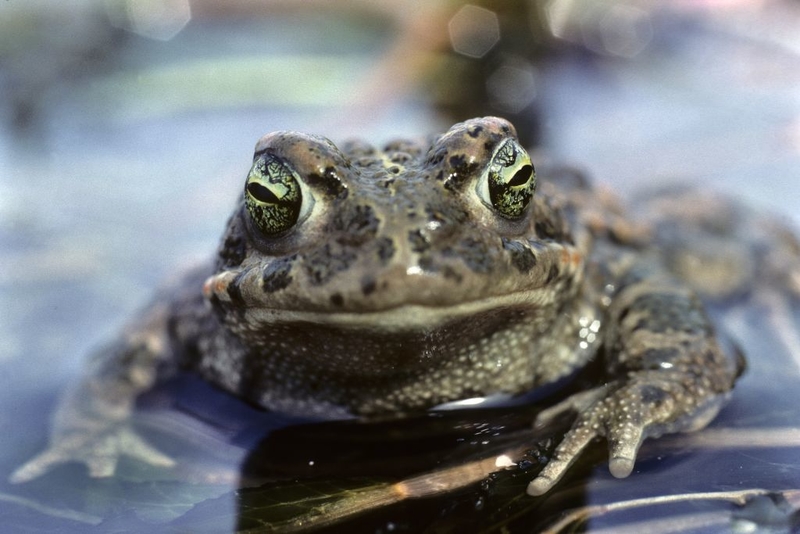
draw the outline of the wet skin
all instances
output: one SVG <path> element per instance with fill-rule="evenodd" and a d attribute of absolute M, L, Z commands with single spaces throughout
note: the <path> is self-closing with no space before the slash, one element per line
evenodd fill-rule
<path fill-rule="evenodd" d="M 330 418 L 414 413 L 460 399 L 521 394 L 571 375 L 595 358 L 602 358 L 609 379 L 601 386 L 578 394 L 539 415 L 540 423 L 569 410 L 577 419 L 527 491 L 535 496 L 549 490 L 593 438 L 607 438 L 611 472 L 618 477 L 630 475 L 641 441 L 664 433 L 701 429 L 716 415 L 732 388 L 741 363 L 721 349 L 697 293 L 671 273 L 646 226 L 633 223 L 614 197 L 594 189 L 576 173 L 556 170 L 538 179 L 528 154 L 517 142 L 513 126 L 500 118 L 482 118 L 455 125 L 446 133 L 421 142 L 400 140 L 379 148 L 357 141 L 337 147 L 325 138 L 292 132 L 271 133 L 259 140 L 243 192 L 226 229 L 214 261 L 186 275 L 180 283 L 165 290 L 114 344 L 94 357 L 84 380 L 67 395 L 58 411 L 48 449 L 13 473 L 13 482 L 27 481 L 66 461 L 83 461 L 93 476 L 111 476 L 121 454 L 160 466 L 174 463 L 139 437 L 127 424 L 137 396 L 181 369 L 195 372 L 222 389 L 271 411 Z"/>

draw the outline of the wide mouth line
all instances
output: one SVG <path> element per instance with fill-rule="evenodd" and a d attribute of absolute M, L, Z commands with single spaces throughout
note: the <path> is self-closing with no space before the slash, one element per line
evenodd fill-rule
<path fill-rule="evenodd" d="M 388 308 L 372 310 L 294 310 L 282 308 L 252 307 L 246 313 L 253 319 L 279 323 L 297 322 L 346 326 L 354 326 L 413 327 L 435 326 L 477 314 L 505 308 L 525 307 L 532 308 L 549 304 L 542 289 L 533 289 L 458 303 L 441 305 L 413 303 L 404 303 Z"/>

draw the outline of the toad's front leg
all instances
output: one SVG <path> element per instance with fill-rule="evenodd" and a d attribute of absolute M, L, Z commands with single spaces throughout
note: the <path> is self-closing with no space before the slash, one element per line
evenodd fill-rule
<path fill-rule="evenodd" d="M 714 331 L 700 301 L 694 293 L 671 280 L 660 278 L 638 279 L 620 289 L 609 307 L 604 345 L 608 381 L 601 387 L 579 394 L 540 414 L 537 423 L 542 423 L 567 410 L 578 412 L 577 418 L 548 463 L 528 487 L 528 494 L 540 495 L 551 489 L 590 441 L 597 437 L 604 437 L 608 440 L 610 472 L 618 478 L 631 474 L 639 447 L 644 439 L 666 433 L 697 430 L 709 423 L 721 408 L 742 367 L 741 359 L 722 351 L 714 336 Z"/>
<path fill-rule="evenodd" d="M 113 476 L 119 457 L 128 456 L 159 466 L 172 466 L 174 461 L 151 446 L 130 427 L 130 419 L 136 399 L 141 393 L 151 388 L 156 381 L 160 363 L 164 360 L 166 352 L 163 325 L 167 323 L 157 305 L 146 315 L 149 320 L 135 327 L 116 343 L 99 352 L 94 358 L 83 380 L 69 389 L 54 415 L 48 448 L 13 472 L 9 479 L 13 483 L 27 482 L 46 473 L 56 466 L 68 462 L 84 463 L 93 477 Z"/>

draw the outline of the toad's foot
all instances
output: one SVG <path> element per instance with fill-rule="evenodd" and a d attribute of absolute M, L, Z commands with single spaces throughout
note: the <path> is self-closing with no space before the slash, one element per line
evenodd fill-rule
<path fill-rule="evenodd" d="M 119 458 L 124 455 L 137 459 L 154 466 L 170 467 L 175 464 L 174 460 L 153 447 L 126 425 L 120 425 L 97 433 L 75 432 L 58 438 L 44 451 L 14 471 L 9 478 L 10 483 L 18 483 L 27 482 L 44 474 L 57 465 L 73 461 L 84 463 L 88 467 L 90 477 L 108 477 L 114 474 Z"/>
<path fill-rule="evenodd" d="M 715 416 L 722 404 L 722 396 L 710 397 L 705 403 L 690 410 L 679 402 L 681 395 L 679 384 L 656 380 L 652 377 L 634 380 L 621 386 L 608 385 L 578 394 L 541 413 L 537 419 L 538 426 L 567 411 L 577 412 L 578 416 L 572 427 L 555 450 L 552 457 L 535 479 L 528 484 L 527 493 L 534 496 L 545 494 L 558 482 L 568 468 L 592 440 L 598 437 L 607 437 L 609 449 L 609 469 L 612 475 L 618 478 L 627 477 L 632 472 L 639 448 L 646 437 L 657 437 L 665 433 L 695 430 L 703 427 Z"/>

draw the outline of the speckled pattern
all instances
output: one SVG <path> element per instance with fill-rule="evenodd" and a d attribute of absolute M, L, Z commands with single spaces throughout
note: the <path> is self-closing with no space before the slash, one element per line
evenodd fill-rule
<path fill-rule="evenodd" d="M 428 148 L 408 141 L 395 141 L 380 150 L 361 143 L 347 143 L 341 151 L 325 140 L 296 133 L 270 134 L 258 144 L 256 161 L 264 154 L 292 161 L 298 175 L 326 176 L 341 186 L 307 182 L 315 206 L 307 219 L 279 238 L 266 240 L 253 223 L 249 212 L 242 208 L 234 215 L 220 253 L 222 271 L 206 285 L 209 298 L 230 331 L 248 347 L 271 357 L 263 358 L 243 353 L 244 371 L 232 370 L 228 361 L 209 354 L 183 362 L 226 388 L 266 407 L 327 416 L 333 404 L 359 414 L 419 410 L 452 400 L 498 393 L 517 393 L 566 375 L 590 356 L 590 351 L 574 351 L 576 315 L 587 311 L 574 297 L 579 288 L 583 256 L 568 231 L 568 222 L 549 198 L 542 196 L 531 209 L 552 220 L 552 225 L 531 225 L 532 218 L 496 215 L 488 197 L 480 197 L 481 180 L 488 182 L 487 164 L 497 155 L 495 167 L 513 164 L 515 142 L 510 124 L 497 120 L 485 120 L 456 127 Z M 291 243 L 291 252 L 265 261 L 265 253 Z M 544 367 L 538 361 L 552 353 L 571 354 Z M 243 254 L 229 252 L 230 244 L 249 243 Z"/>
<path fill-rule="evenodd" d="M 568 409 L 578 413 L 573 427 L 528 491 L 537 495 L 549 489 L 593 437 L 606 436 L 614 475 L 629 475 L 642 438 L 702 427 L 716 414 L 739 372 L 736 358 L 721 350 L 698 297 L 665 269 L 647 226 L 633 223 L 613 196 L 594 190 L 582 176 L 566 169 L 545 170 L 538 179 L 509 122 L 483 117 L 455 125 L 446 133 L 423 142 L 397 140 L 380 149 L 355 141 L 336 146 L 325 138 L 290 132 L 276 132 L 259 140 L 244 194 L 229 221 L 214 264 L 193 272 L 174 288 L 166 291 L 112 350 L 102 355 L 82 386 L 95 394 L 68 397 L 60 412 L 49 451 L 16 471 L 14 481 L 25 481 L 70 458 L 86 462 L 95 474 L 110 474 L 119 453 L 166 465 L 169 460 L 132 438 L 118 439 L 136 395 L 179 368 L 192 370 L 227 391 L 274 411 L 329 417 L 413 412 L 460 399 L 504 393 L 519 394 L 569 375 L 602 353 L 609 376 L 602 386 L 578 395 L 540 415 L 540 423 Z"/>

